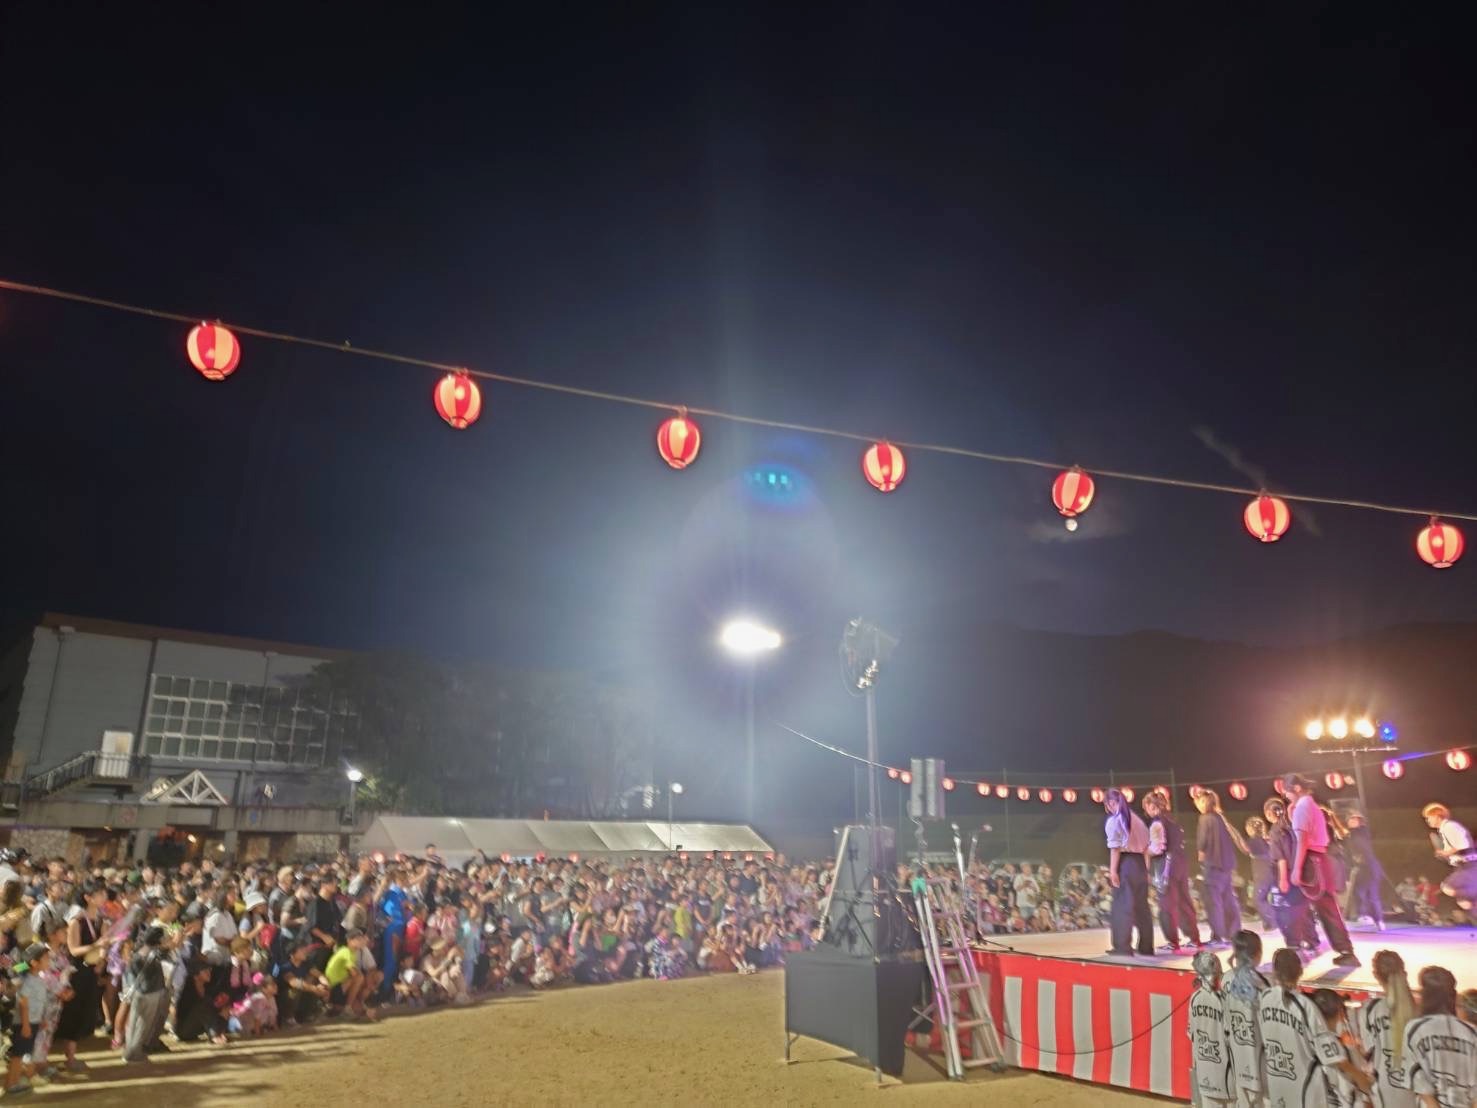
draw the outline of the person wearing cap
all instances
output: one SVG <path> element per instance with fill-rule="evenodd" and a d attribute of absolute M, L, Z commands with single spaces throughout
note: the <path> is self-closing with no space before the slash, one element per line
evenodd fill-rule
<path fill-rule="evenodd" d="M 11 1040 L 5 1093 L 11 1097 L 31 1091 L 31 1087 L 25 1076 L 34 1075 L 35 1069 L 30 1060 L 45 1011 L 50 1001 L 50 991 L 43 976 L 49 965 L 52 950 L 44 942 L 35 942 L 25 949 L 21 961 L 12 968 L 14 972 L 21 975 L 16 990 L 14 1021 L 11 1030 Z"/>
<path fill-rule="evenodd" d="M 1334 894 L 1334 875 L 1327 855 L 1330 839 L 1327 821 L 1313 794 L 1313 783 L 1308 779 L 1292 772 L 1283 777 L 1284 794 L 1293 800 L 1290 814 L 1292 828 L 1296 837 L 1296 858 L 1291 870 L 1291 881 L 1299 886 L 1337 954 L 1333 964 L 1343 967 L 1356 967 L 1361 964 L 1355 953 Z"/>
<path fill-rule="evenodd" d="M 1384 931 L 1384 910 L 1381 895 L 1381 884 L 1384 879 L 1384 872 L 1374 851 L 1371 833 L 1362 813 L 1354 809 L 1347 816 L 1347 836 L 1345 840 L 1345 851 L 1352 865 L 1345 907 L 1345 917 L 1354 921 L 1368 916 L 1378 930 Z"/>

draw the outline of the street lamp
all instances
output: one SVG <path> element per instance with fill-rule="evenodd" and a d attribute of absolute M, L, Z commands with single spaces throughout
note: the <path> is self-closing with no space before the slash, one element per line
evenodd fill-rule
<path fill-rule="evenodd" d="M 357 788 L 364 778 L 364 773 L 357 768 L 351 767 L 346 770 L 346 775 L 349 785 L 348 821 L 352 826 L 355 822 L 356 814 Z"/>
<path fill-rule="evenodd" d="M 725 623 L 720 635 L 720 642 L 730 654 L 748 662 L 746 686 L 746 767 L 745 810 L 747 822 L 753 823 L 755 814 L 755 770 L 756 750 L 755 727 L 755 665 L 760 657 L 779 648 L 784 642 L 779 632 L 746 618 L 738 618 Z"/>
<path fill-rule="evenodd" d="M 673 782 L 668 785 L 667 793 L 668 821 L 668 851 L 676 849 L 673 843 L 673 800 L 674 796 L 683 794 L 683 785 L 678 782 Z"/>

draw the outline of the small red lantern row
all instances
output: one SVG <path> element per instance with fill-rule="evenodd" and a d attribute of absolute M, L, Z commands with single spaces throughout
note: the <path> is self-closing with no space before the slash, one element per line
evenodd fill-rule
<path fill-rule="evenodd" d="M 1343 787 L 1343 775 L 1336 772 L 1328 772 L 1325 777 L 1325 783 L 1330 790 L 1337 791 Z"/>
<path fill-rule="evenodd" d="M 1382 763 L 1382 772 L 1387 779 L 1393 780 L 1397 780 L 1404 776 L 1404 763 L 1396 759 L 1388 759 Z"/>
<path fill-rule="evenodd" d="M 1464 771 L 1471 767 L 1472 761 L 1470 754 L 1465 749 L 1456 749 L 1447 753 L 1446 762 L 1449 768 L 1454 771 Z"/>
<path fill-rule="evenodd" d="M 1433 516 L 1428 526 L 1419 532 L 1416 544 L 1418 554 L 1427 564 L 1439 569 L 1450 568 L 1463 555 L 1464 539 L 1460 529 Z"/>
<path fill-rule="evenodd" d="M 900 772 L 896 767 L 889 767 L 887 771 L 887 776 L 891 779 L 895 780 L 899 778 Z"/>
<path fill-rule="evenodd" d="M 1247 787 L 1244 783 L 1237 781 L 1230 784 L 1228 791 L 1232 798 L 1238 801 L 1244 801 L 1248 795 L 1248 791 Z"/>
<path fill-rule="evenodd" d="M 1063 801 L 1070 804 L 1075 804 L 1078 799 L 1078 794 L 1076 790 L 1071 788 L 1063 789 L 1062 797 Z"/>
<path fill-rule="evenodd" d="M 1106 793 L 1102 788 L 1093 788 L 1090 792 L 1090 797 L 1094 803 L 1103 803 Z"/>
<path fill-rule="evenodd" d="M 978 794 L 982 797 L 989 797 L 991 790 L 991 786 L 986 782 L 979 782 L 976 787 Z"/>
<path fill-rule="evenodd" d="M 1041 803 L 1050 803 L 1052 799 L 1053 795 L 1051 790 L 1046 788 L 1039 789 L 1038 798 Z"/>
<path fill-rule="evenodd" d="M 1023 801 L 1028 801 L 1030 798 L 1030 790 L 1024 786 L 1020 786 L 1017 790 L 1016 795 L 1018 800 Z"/>
<path fill-rule="evenodd" d="M 1278 498 L 1264 494 L 1249 502 L 1244 514 L 1244 521 L 1246 528 L 1251 535 L 1264 543 L 1270 543 L 1278 540 L 1287 532 L 1291 521 L 1290 512 L 1285 502 Z"/>
<path fill-rule="evenodd" d="M 995 786 L 995 796 L 1000 799 L 1006 799 L 1009 795 L 1009 790 L 1008 786 L 1003 784 Z"/>
<path fill-rule="evenodd" d="M 885 493 L 893 491 L 903 481 L 906 471 L 906 463 L 902 452 L 896 447 L 884 441 L 871 444 L 862 456 L 862 468 L 865 478 L 877 491 Z"/>
<path fill-rule="evenodd" d="M 942 788 L 946 791 L 953 791 L 955 787 L 955 781 L 949 777 L 944 777 L 942 781 Z"/>
<path fill-rule="evenodd" d="M 1123 786 L 1120 791 L 1125 801 L 1132 803 L 1135 797 L 1135 792 L 1130 786 Z"/>
<path fill-rule="evenodd" d="M 218 324 L 201 323 L 190 331 L 187 338 L 187 354 L 193 366 L 207 379 L 217 381 L 223 380 L 234 372 L 240 362 L 240 347 L 232 331 Z"/>
<path fill-rule="evenodd" d="M 1076 516 L 1086 511 L 1091 504 L 1095 493 L 1095 483 L 1089 474 L 1075 466 L 1070 469 L 1059 473 L 1052 484 L 1052 500 L 1059 513 L 1066 518 L 1066 528 L 1070 531 L 1075 531 L 1077 527 Z"/>
<path fill-rule="evenodd" d="M 910 771 L 904 770 L 899 772 L 899 779 L 902 784 L 906 785 L 910 785 L 913 779 Z"/>
<path fill-rule="evenodd" d="M 659 454 L 672 469 L 683 470 L 696 459 L 701 445 L 701 432 L 696 422 L 688 418 L 684 411 L 662 423 L 658 429 L 656 438 Z"/>
<path fill-rule="evenodd" d="M 466 429 L 480 417 L 482 402 L 480 388 L 466 372 L 454 372 L 448 374 L 438 382 L 433 392 L 433 402 L 438 415 L 453 429 Z"/>

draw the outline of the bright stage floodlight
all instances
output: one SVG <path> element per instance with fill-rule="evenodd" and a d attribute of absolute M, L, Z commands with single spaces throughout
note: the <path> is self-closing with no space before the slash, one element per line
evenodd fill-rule
<path fill-rule="evenodd" d="M 779 648 L 783 640 L 778 632 L 749 620 L 739 619 L 730 622 L 723 627 L 720 637 L 720 642 L 729 652 L 740 656 L 751 657 Z"/>
<path fill-rule="evenodd" d="M 1353 724 L 1355 733 L 1360 737 L 1366 739 L 1370 739 L 1374 738 L 1376 731 L 1374 723 L 1366 717 L 1362 717 Z"/>
<path fill-rule="evenodd" d="M 1345 739 L 1349 733 L 1349 725 L 1347 720 L 1342 717 L 1338 717 L 1329 722 L 1328 727 L 1328 732 L 1331 737 L 1337 740 Z"/>
<path fill-rule="evenodd" d="M 1322 738 L 1324 731 L 1322 720 L 1313 720 L 1308 723 L 1303 731 L 1308 741 L 1316 741 Z"/>

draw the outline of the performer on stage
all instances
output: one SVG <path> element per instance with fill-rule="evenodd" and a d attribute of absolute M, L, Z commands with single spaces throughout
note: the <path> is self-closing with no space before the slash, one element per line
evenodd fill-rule
<path fill-rule="evenodd" d="M 1132 941 L 1137 930 L 1137 953 L 1148 956 L 1153 956 L 1153 924 L 1148 898 L 1148 878 L 1145 858 L 1149 847 L 1149 831 L 1117 788 L 1110 788 L 1106 794 L 1104 807 L 1108 815 L 1105 825 L 1106 839 L 1110 854 L 1109 880 L 1114 890 L 1110 912 L 1112 946 L 1108 954 L 1133 955 Z"/>
<path fill-rule="evenodd" d="M 1330 839 L 1327 821 L 1314 796 L 1312 781 L 1292 772 L 1283 777 L 1284 792 L 1292 799 L 1291 822 L 1297 844 L 1295 862 L 1291 869 L 1291 881 L 1300 886 L 1337 955 L 1333 964 L 1343 967 L 1356 967 L 1361 964 L 1355 953 L 1333 892 L 1334 881 L 1327 855 Z"/>
<path fill-rule="evenodd" d="M 1184 831 L 1170 814 L 1171 803 L 1167 791 L 1156 789 L 1147 793 L 1142 802 L 1145 815 L 1149 819 L 1150 853 L 1157 867 L 1153 882 L 1159 893 L 1159 923 L 1168 945 L 1163 949 L 1177 952 L 1181 949 L 1181 935 L 1198 949 L 1202 947 L 1190 885 L 1189 863 L 1184 844 Z"/>
<path fill-rule="evenodd" d="M 1373 848 L 1371 833 L 1361 812 L 1353 811 L 1348 814 L 1345 850 L 1352 866 L 1349 882 L 1349 890 L 1345 908 L 1345 917 L 1356 921 L 1369 915 L 1378 930 L 1384 931 L 1384 911 L 1381 896 L 1381 884 L 1384 879 L 1384 873 Z"/>
<path fill-rule="evenodd" d="M 1292 829 L 1285 803 L 1280 798 L 1272 797 L 1265 802 L 1263 810 L 1267 823 L 1267 839 L 1270 860 L 1276 874 L 1276 883 L 1273 893 L 1269 896 L 1275 921 L 1287 946 L 1296 949 L 1317 949 L 1318 941 L 1311 910 L 1300 888 L 1292 883 L 1291 876 L 1297 853 L 1296 836 Z"/>
<path fill-rule="evenodd" d="M 1203 893 L 1212 942 L 1230 944 L 1232 938 L 1241 928 L 1241 915 L 1233 880 L 1237 866 L 1237 849 L 1249 854 L 1245 842 L 1225 817 L 1220 807 L 1219 797 L 1213 790 L 1205 789 L 1194 800 L 1200 815 L 1197 830 L 1197 847 L 1204 885 Z"/>
<path fill-rule="evenodd" d="M 1441 886 L 1442 891 L 1457 901 L 1465 910 L 1470 910 L 1477 899 L 1477 848 L 1468 829 L 1451 817 L 1449 809 L 1442 803 L 1430 803 L 1422 811 L 1422 815 L 1433 833 L 1431 837 L 1436 856 L 1448 862 L 1454 869 Z"/>
<path fill-rule="evenodd" d="M 1252 899 L 1257 911 L 1262 932 L 1269 932 L 1276 927 L 1276 914 L 1270 901 L 1271 896 L 1277 887 L 1277 872 L 1267 835 L 1267 823 L 1262 817 L 1252 816 L 1247 818 L 1244 825 L 1248 849 L 1252 862 Z"/>

